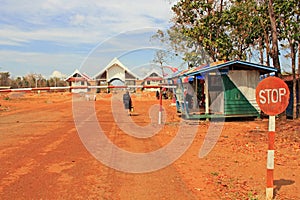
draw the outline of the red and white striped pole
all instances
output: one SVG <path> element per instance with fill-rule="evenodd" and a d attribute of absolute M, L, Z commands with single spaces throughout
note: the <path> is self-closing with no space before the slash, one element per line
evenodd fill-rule
<path fill-rule="evenodd" d="M 114 85 L 106 86 L 72 86 L 54 87 L 50 87 L 30 88 L 24 88 L 6 89 L 0 90 L 0 94 L 2 92 L 10 93 L 8 92 L 27 92 L 45 90 L 43 91 L 47 90 L 51 91 L 52 90 L 60 90 L 83 89 L 88 89 L 105 88 L 109 88 L 113 89 L 113 88 L 117 89 L 134 88 L 159 88 L 160 90 L 160 104 L 158 120 L 158 124 L 161 124 L 162 122 L 162 88 L 176 88 L 177 86 L 173 84 L 167 84 L 165 85 L 157 85 L 153 86 L 149 85 L 150 86 L 144 85 L 130 85 L 112 86 Z"/>
<path fill-rule="evenodd" d="M 159 98 L 160 96 L 159 100 L 160 102 L 159 113 L 158 120 L 158 124 L 161 124 L 162 122 L 162 88 L 160 88 L 160 93 Z"/>
<path fill-rule="evenodd" d="M 113 89 L 113 88 L 117 89 L 136 88 L 163 88 L 161 87 L 168 88 L 176 88 L 176 85 L 161 85 L 155 86 L 137 85 L 130 85 L 116 86 L 110 85 L 112 86 L 71 86 L 53 87 L 47 87 L 29 88 L 20 88 L 8 89 L 4 89 L 0 90 L 0 94 L 2 91 L 3 93 L 16 92 L 29 92 L 33 91 L 50 90 L 48 91 L 55 90 L 61 90 L 80 89 L 86 89 L 109 88 Z"/>
<path fill-rule="evenodd" d="M 266 199 L 269 200 L 273 199 L 273 188 L 274 176 L 273 172 L 274 170 L 275 138 L 275 116 L 285 111 L 289 103 L 290 94 L 289 89 L 287 85 L 284 81 L 277 77 L 269 77 L 264 79 L 260 82 L 256 88 L 256 101 L 261 109 L 265 114 L 269 115 L 269 120 L 268 143 L 267 163 L 266 194 Z"/>
<path fill-rule="evenodd" d="M 269 116 L 269 123 L 268 142 L 267 163 L 267 178 L 266 183 L 267 181 L 266 194 L 266 199 L 269 200 L 273 199 L 273 191 L 274 169 L 274 163 L 275 145 L 275 116 Z"/>
<path fill-rule="evenodd" d="M 176 88 L 176 85 L 172 85 L 169 84 L 165 85 L 158 85 L 154 86 L 140 85 L 130 85 L 112 86 L 114 85 L 108 86 L 72 86 L 54 87 L 50 87 L 30 88 L 22 88 L 10 89 L 6 89 L 0 90 L 0 94 L 2 92 L 10 93 L 8 92 L 27 92 L 45 90 L 50 90 L 48 91 L 55 90 L 61 90 L 82 89 L 86 89 L 91 88 L 89 89 L 104 88 L 109 88 L 113 89 L 113 88 L 117 89 L 134 88 L 159 88 L 160 90 L 160 106 L 158 116 L 158 124 L 162 124 L 162 88 Z"/>

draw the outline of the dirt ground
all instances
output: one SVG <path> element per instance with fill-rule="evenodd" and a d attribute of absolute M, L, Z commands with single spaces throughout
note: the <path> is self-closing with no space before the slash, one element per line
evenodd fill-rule
<path fill-rule="evenodd" d="M 170 165 L 152 172 L 142 173 L 127 173 L 110 168 L 103 164 L 91 155 L 82 143 L 75 126 L 72 110 L 72 94 L 59 93 L 12 93 L 8 94 L 0 93 L 0 199 L 127 199 L 256 199 L 265 199 L 268 120 L 264 119 L 229 121 L 225 123 L 217 143 L 209 154 L 203 158 L 198 157 L 199 151 L 206 135 L 211 122 L 207 121 L 181 121 L 171 100 L 163 100 L 164 110 L 167 114 L 166 121 L 161 130 L 151 138 L 137 138 L 129 136 L 120 129 L 116 123 L 110 107 L 112 94 L 98 94 L 95 106 L 98 122 L 109 139 L 115 144 L 128 151 L 137 152 L 148 152 L 156 150 L 168 144 L 175 136 L 178 131 L 179 126 L 183 123 L 191 124 L 197 127 L 197 133 L 191 145 L 183 155 Z M 276 121 L 274 185 L 275 199 L 300 200 L 300 120 L 287 120 L 283 118 Z M 151 120 L 148 113 L 151 106 L 158 103 L 153 93 L 139 93 L 132 95 L 134 107 L 134 114 L 130 117 L 136 124 L 145 125 L 149 124 Z"/>

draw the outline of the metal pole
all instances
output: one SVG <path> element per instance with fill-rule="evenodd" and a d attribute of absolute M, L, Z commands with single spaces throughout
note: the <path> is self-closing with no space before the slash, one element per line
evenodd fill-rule
<path fill-rule="evenodd" d="M 273 199 L 273 183 L 274 177 L 273 173 L 274 169 L 274 152 L 275 134 L 275 116 L 269 116 L 269 125 L 268 140 L 268 144 L 267 163 L 267 176 L 266 199 L 269 200 Z"/>
<path fill-rule="evenodd" d="M 161 124 L 162 122 L 162 88 L 160 88 L 160 96 L 159 94 L 160 100 L 160 104 L 159 113 L 158 120 L 158 124 Z"/>

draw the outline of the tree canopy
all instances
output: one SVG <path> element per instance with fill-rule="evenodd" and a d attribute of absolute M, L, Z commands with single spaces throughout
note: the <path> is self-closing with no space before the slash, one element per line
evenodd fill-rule
<path fill-rule="evenodd" d="M 279 58 L 282 50 L 278 48 L 278 44 L 293 45 L 296 53 L 299 42 L 299 0 L 286 1 L 276 0 L 180 0 L 171 8 L 174 13 L 173 24 L 166 32 L 159 30 L 155 37 L 168 44 L 172 50 L 184 55 L 184 59 L 195 66 L 209 61 L 241 59 L 242 60 L 251 60 L 254 54 L 258 58 L 261 64 L 272 65 L 280 70 Z M 270 62 L 271 57 L 272 63 Z"/>

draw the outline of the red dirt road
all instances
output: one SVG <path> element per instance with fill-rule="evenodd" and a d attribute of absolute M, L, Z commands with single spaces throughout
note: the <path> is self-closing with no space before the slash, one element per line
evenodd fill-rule
<path fill-rule="evenodd" d="M 266 173 L 267 138 L 268 120 L 226 122 L 216 146 L 206 157 L 199 159 L 198 154 L 210 124 L 205 121 L 183 123 L 192 123 L 198 127 L 197 134 L 188 150 L 174 163 L 162 169 L 153 172 L 137 174 L 118 171 L 106 166 L 93 157 L 87 150 L 80 139 L 75 126 L 72 111 L 72 96 L 67 93 L 50 93 L 32 94 L 0 94 L 0 199 L 152 199 L 265 199 Z M 276 121 L 276 127 L 274 185 L 275 199 L 300 199 L 300 120 L 293 121 L 281 119 Z M 149 152 L 161 148 L 171 141 L 176 134 L 181 123 L 174 107 L 170 106 L 170 100 L 164 100 L 164 109 L 168 114 L 166 123 L 159 133 L 150 138 L 142 139 L 129 136 L 118 127 L 111 112 L 111 94 L 102 94 L 97 97 L 95 104 L 98 121 L 108 138 L 119 147 L 132 152 Z M 151 121 L 148 111 L 151 106 L 158 103 L 153 94 L 146 93 L 133 95 L 133 102 L 136 114 L 130 117 L 137 124 L 146 125 Z"/>

